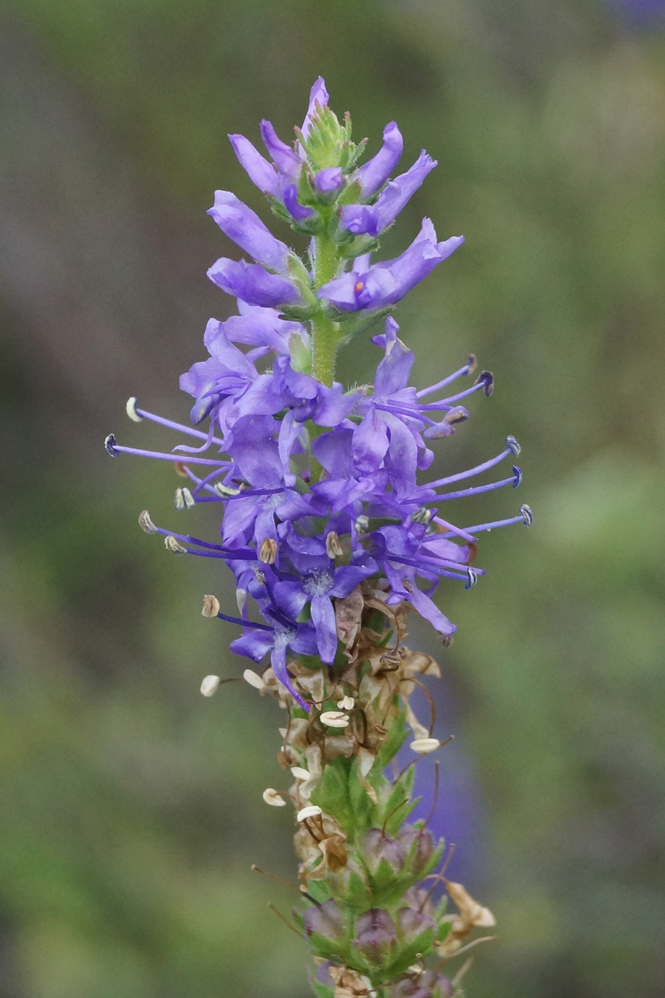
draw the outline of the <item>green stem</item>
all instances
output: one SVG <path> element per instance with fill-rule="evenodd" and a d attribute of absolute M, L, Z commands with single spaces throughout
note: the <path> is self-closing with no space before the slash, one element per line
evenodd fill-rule
<path fill-rule="evenodd" d="M 311 319 L 313 348 L 312 374 L 319 381 L 329 386 L 334 382 L 335 360 L 340 337 L 338 324 L 319 313 Z M 325 231 L 315 238 L 315 261 L 314 284 L 317 289 L 334 278 L 337 272 L 340 258 L 338 247 Z"/>

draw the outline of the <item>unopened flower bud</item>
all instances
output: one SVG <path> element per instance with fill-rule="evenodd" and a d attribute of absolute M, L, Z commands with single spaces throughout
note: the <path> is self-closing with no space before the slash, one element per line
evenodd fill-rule
<path fill-rule="evenodd" d="M 363 855 L 371 872 L 375 873 L 381 861 L 386 861 L 395 872 L 399 873 L 403 869 L 406 855 L 404 845 L 400 842 L 383 833 L 380 829 L 373 828 L 368 830 L 363 839 L 362 846 Z"/>
<path fill-rule="evenodd" d="M 322 812 L 322 810 L 319 806 L 313 805 L 309 805 L 299 810 L 296 816 L 296 821 L 301 822 L 311 817 L 319 816 Z"/>
<path fill-rule="evenodd" d="M 454 994 L 454 987 L 448 978 L 438 974 L 434 971 L 424 971 L 406 977 L 392 985 L 389 991 L 390 998 L 451 998 Z"/>
<path fill-rule="evenodd" d="M 425 913 L 409 907 L 403 907 L 398 913 L 398 919 L 400 938 L 406 944 L 411 944 L 421 935 L 429 929 L 434 929 L 434 921 Z"/>
<path fill-rule="evenodd" d="M 415 752 L 419 754 L 428 754 L 434 751 L 440 747 L 441 743 L 437 738 L 419 738 L 410 743 L 410 748 Z"/>
<path fill-rule="evenodd" d="M 346 695 L 336 704 L 340 710 L 351 710 L 354 706 L 355 701 L 353 697 L 347 696 Z"/>
<path fill-rule="evenodd" d="M 377 965 L 383 964 L 389 961 L 397 942 L 396 927 L 390 915 L 384 909 L 372 909 L 359 917 L 356 924 L 356 937 L 354 944 L 367 960 Z"/>
<path fill-rule="evenodd" d="M 151 519 L 149 512 L 146 509 L 139 514 L 138 521 L 139 525 L 143 531 L 149 534 L 153 534 L 158 532 L 158 530 Z"/>
<path fill-rule="evenodd" d="M 174 497 L 174 505 L 176 510 L 178 511 L 191 508 L 197 504 L 190 490 L 186 487 L 181 487 L 176 490 Z"/>
<path fill-rule="evenodd" d="M 326 552 L 329 558 L 332 559 L 343 556 L 343 550 L 340 543 L 338 535 L 335 531 L 331 531 L 326 538 Z"/>
<path fill-rule="evenodd" d="M 213 595 L 209 594 L 203 596 L 203 603 L 201 612 L 204 617 L 212 618 L 217 616 L 220 610 L 220 605 L 218 599 Z"/>
<path fill-rule="evenodd" d="M 268 804 L 272 806 L 279 807 L 285 806 L 286 802 L 278 792 L 271 788 L 267 788 L 263 793 L 263 800 Z"/>
<path fill-rule="evenodd" d="M 404 826 L 397 835 L 398 840 L 404 848 L 406 854 L 410 854 L 415 847 L 410 864 L 410 869 L 414 875 L 419 876 L 428 864 L 435 850 L 435 842 L 430 830 L 423 828 L 415 828 L 411 826 Z"/>
<path fill-rule="evenodd" d="M 135 422 L 139 422 L 143 420 L 143 418 L 137 411 L 137 397 L 132 397 L 127 400 L 126 407 L 126 411 L 129 418 Z"/>
<path fill-rule="evenodd" d="M 209 675 L 203 679 L 200 690 L 203 695 L 210 698 L 217 690 L 220 684 L 220 677 L 213 675 Z"/>
<path fill-rule="evenodd" d="M 319 905 L 314 905 L 306 910 L 303 917 L 304 929 L 308 936 L 315 934 L 322 937 L 331 942 L 340 943 L 344 941 L 348 934 L 347 922 L 343 911 L 335 900 L 331 899 Z"/>
<path fill-rule="evenodd" d="M 246 669 L 243 673 L 243 678 L 248 684 L 257 689 L 261 690 L 265 688 L 265 683 L 262 677 L 250 669 Z"/>
<path fill-rule="evenodd" d="M 276 541 L 271 538 L 265 538 L 261 543 L 258 554 L 259 561 L 269 565 L 274 564 L 277 556 L 278 548 Z"/>
<path fill-rule="evenodd" d="M 345 728 L 348 726 L 350 718 L 347 714 L 336 711 L 325 711 L 320 716 L 321 723 L 327 726 L 332 727 Z"/>
<path fill-rule="evenodd" d="M 167 535 L 164 542 L 166 549 L 174 554 L 181 555 L 187 554 L 187 548 L 180 544 L 173 535 Z"/>

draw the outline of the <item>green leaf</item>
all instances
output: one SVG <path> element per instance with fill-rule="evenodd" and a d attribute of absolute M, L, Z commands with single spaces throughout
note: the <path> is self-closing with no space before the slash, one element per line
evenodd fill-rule
<path fill-rule="evenodd" d="M 336 819 L 351 840 L 354 830 L 354 814 L 349 797 L 349 777 L 350 761 L 343 756 L 339 756 L 331 763 L 324 768 L 322 779 L 319 785 L 311 796 L 311 802 Z"/>
<path fill-rule="evenodd" d="M 312 986 L 318 998 L 334 998 L 334 989 L 314 980 L 311 980 Z"/>
<path fill-rule="evenodd" d="M 377 761 L 374 765 L 381 773 L 394 757 L 407 739 L 409 732 L 406 725 L 406 709 L 404 708 L 393 722 L 384 742 L 377 755 Z"/>

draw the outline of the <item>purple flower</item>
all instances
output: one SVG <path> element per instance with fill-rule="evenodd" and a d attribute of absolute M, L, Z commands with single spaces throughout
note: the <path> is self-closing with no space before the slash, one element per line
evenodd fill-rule
<path fill-rule="evenodd" d="M 230 342 L 225 333 L 224 324 L 214 319 L 209 319 L 203 341 L 211 356 L 208 360 L 195 363 L 180 379 L 180 388 L 195 398 L 196 402 L 191 412 L 193 424 L 198 424 L 210 413 L 224 433 L 226 426 L 225 414 L 233 403 L 244 394 L 258 375 L 255 366 L 241 351 Z"/>
<path fill-rule="evenodd" d="M 230 649 L 237 654 L 247 657 L 258 663 L 270 652 L 272 669 L 278 679 L 289 691 L 299 705 L 307 712 L 311 709 L 295 688 L 287 669 L 286 660 L 287 649 L 291 648 L 295 653 L 312 656 L 317 654 L 317 648 L 314 629 L 310 624 L 294 624 L 290 626 L 277 623 L 272 627 L 259 626 L 248 624 L 248 631 L 230 643 Z"/>
<path fill-rule="evenodd" d="M 235 261 L 225 258 L 219 258 L 207 272 L 208 277 L 227 293 L 250 304 L 271 308 L 290 305 L 303 304 L 301 294 L 291 281 L 278 275 L 269 273 L 259 264 L 248 264 L 245 260 Z"/>
<path fill-rule="evenodd" d="M 296 534 L 290 524 L 285 524 L 282 539 L 283 545 L 299 576 L 296 580 L 279 581 L 273 589 L 289 619 L 296 619 L 306 605 L 310 605 L 312 622 L 315 628 L 319 655 L 324 663 L 331 664 L 334 660 L 337 649 L 337 633 L 332 598 L 346 597 L 359 582 L 376 572 L 376 565 L 370 559 L 367 565 L 348 565 L 337 567 L 326 555 L 325 543 L 315 538 L 306 538 Z"/>
<path fill-rule="evenodd" d="M 281 273 L 288 273 L 288 247 L 282 242 L 276 239 L 255 213 L 229 191 L 215 191 L 215 204 L 207 213 L 214 219 L 225 234 L 254 258 L 256 262 Z"/>
<path fill-rule="evenodd" d="M 241 165 L 245 170 L 252 181 L 261 191 L 277 199 L 281 198 L 280 179 L 274 166 L 265 159 L 248 139 L 238 134 L 229 134 L 228 138 Z"/>
<path fill-rule="evenodd" d="M 365 234 L 376 237 L 392 223 L 414 193 L 422 184 L 426 176 L 438 164 L 423 150 L 415 164 L 408 171 L 389 182 L 374 205 L 349 205 L 344 207 L 341 214 L 341 224 L 355 235 Z"/>
<path fill-rule="evenodd" d="M 367 199 L 378 190 L 388 179 L 400 160 L 403 149 L 403 140 L 396 122 L 391 122 L 385 128 L 383 134 L 383 146 L 375 156 L 357 170 L 354 179 L 360 181 L 362 196 Z"/>
<path fill-rule="evenodd" d="M 309 334 L 301 323 L 280 319 L 278 310 L 248 304 L 238 298 L 238 309 L 240 314 L 232 316 L 220 324 L 229 341 L 239 343 L 260 349 L 264 352 L 271 350 L 277 353 L 288 354 L 294 337 L 304 346 L 309 346 Z"/>
<path fill-rule="evenodd" d="M 323 285 L 317 292 L 318 296 L 327 300 L 343 312 L 374 311 L 396 304 L 417 284 L 427 276 L 441 262 L 451 255 L 464 241 L 464 236 L 454 236 L 443 242 L 437 242 L 436 233 L 431 221 L 425 218 L 419 235 L 405 252 L 395 259 L 378 263 L 371 266 L 367 257 L 359 257 L 352 271 Z"/>
<path fill-rule="evenodd" d="M 341 168 L 336 168 L 330 167 L 318 171 L 314 178 L 314 184 L 318 191 L 324 194 L 328 194 L 337 193 L 343 184 L 343 172 Z"/>
<path fill-rule="evenodd" d="M 282 141 L 278 136 L 271 122 L 263 120 L 260 126 L 261 135 L 265 146 L 280 173 L 291 183 L 299 177 L 301 166 L 301 161 L 292 148 Z"/>
<path fill-rule="evenodd" d="M 308 110 L 301 129 L 301 132 L 304 139 L 308 138 L 311 128 L 313 118 L 317 112 L 317 104 L 322 108 L 328 105 L 329 97 L 323 77 L 319 76 L 310 91 L 309 103 Z"/>

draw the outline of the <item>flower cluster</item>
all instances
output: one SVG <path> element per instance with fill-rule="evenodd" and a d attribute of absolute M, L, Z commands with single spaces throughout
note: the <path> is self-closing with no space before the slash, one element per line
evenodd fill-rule
<path fill-rule="evenodd" d="M 209 320 L 203 340 L 209 356 L 182 375 L 179 387 L 193 398 L 190 426 L 148 412 L 131 398 L 126 409 L 133 421 L 152 420 L 192 440 L 161 453 L 136 449 L 106 438 L 108 454 L 130 453 L 171 462 L 188 481 L 175 491 L 175 508 L 182 512 L 203 503 L 218 503 L 222 513 L 219 539 L 212 541 L 155 525 L 146 510 L 139 518 L 145 532 L 162 534 L 169 552 L 223 560 L 235 576 L 238 613 L 225 613 L 214 596 L 205 597 L 204 614 L 233 622 L 242 630 L 230 649 L 258 663 L 271 656 L 262 676 L 247 670 L 248 682 L 273 692 L 290 713 L 281 762 L 298 776 L 295 792 L 304 883 L 332 876 L 299 923 L 325 961 L 315 985 L 320 995 L 356 994 L 354 978 L 390 987 L 393 998 L 433 998 L 454 993 L 450 982 L 435 971 L 409 970 L 417 956 L 442 942 L 451 925 L 416 882 L 435 866 L 441 854 L 423 827 L 403 827 L 405 812 L 390 821 L 395 793 L 405 795 L 405 780 L 388 785 L 382 770 L 398 749 L 406 717 L 415 732 L 414 751 L 423 755 L 440 745 L 413 717 L 407 702 L 418 673 L 405 667 L 405 614 L 412 609 L 430 622 L 446 644 L 456 629 L 432 599 L 442 578 L 472 587 L 484 571 L 473 566 L 479 534 L 499 526 L 533 521 L 528 505 L 504 520 L 459 527 L 440 516 L 444 502 L 520 483 L 519 444 L 509 435 L 499 453 L 479 465 L 428 482 L 421 479 L 434 462 L 433 442 L 450 436 L 469 415 L 463 403 L 474 393 L 492 394 L 494 380 L 488 370 L 475 375 L 475 357 L 436 383 L 419 389 L 409 384 L 414 354 L 400 339 L 392 311 L 397 302 L 464 242 L 460 235 L 439 242 L 430 219 L 424 219 L 417 239 L 396 259 L 373 262 L 380 238 L 437 163 L 423 151 L 407 172 L 390 179 L 401 157 L 403 140 L 395 122 L 385 127 L 381 150 L 361 167 L 357 165 L 365 143 L 352 143 L 350 118 L 340 123 L 330 107 L 322 78 L 312 88 L 307 115 L 292 147 L 283 142 L 267 120 L 260 125 L 268 160 L 242 135 L 230 135 L 235 154 L 276 215 L 310 240 L 305 260 L 275 237 L 258 216 L 230 192 L 217 190 L 210 216 L 252 261 L 221 258 L 207 272 L 212 281 L 238 300 L 238 313 L 225 321 Z M 378 319 L 385 327 L 371 340 L 381 352 L 373 384 L 348 389 L 334 379 L 336 351 Z M 326 787 L 336 766 L 338 781 L 370 802 L 362 822 L 357 805 L 345 819 Z M 503 463 L 509 467 L 496 481 L 457 487 Z M 269 790 L 267 803 L 284 804 L 280 793 Z M 207 677 L 203 692 L 214 692 L 217 677 Z M 377 712 L 388 688 L 387 711 Z M 394 629 L 397 644 L 386 651 Z"/>

